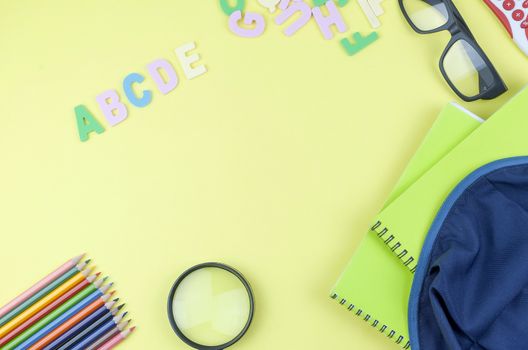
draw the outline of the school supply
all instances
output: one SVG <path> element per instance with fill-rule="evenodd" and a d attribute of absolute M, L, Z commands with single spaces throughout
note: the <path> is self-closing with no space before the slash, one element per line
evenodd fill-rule
<path fill-rule="evenodd" d="M 62 286 L 64 282 L 68 280 L 72 277 L 77 274 L 84 269 L 88 262 L 79 264 L 70 269 L 63 274 L 48 285 L 19 305 L 3 316 L 0 320 L 0 336 L 2 336 L 6 324 L 26 310 L 30 306 L 40 299 L 54 291 L 57 287 Z M 82 281 L 82 276 L 77 276 L 76 281 L 80 278 Z"/>
<path fill-rule="evenodd" d="M 112 338 L 106 343 L 104 343 L 100 348 L 99 346 L 98 350 L 108 350 L 112 349 L 118 345 L 128 337 L 136 328 L 137 327 L 132 327 L 132 328 L 124 330 L 123 330 Z"/>
<path fill-rule="evenodd" d="M 50 323 L 38 331 L 23 343 L 16 348 L 16 350 L 29 349 L 35 344 L 69 320 L 77 315 L 82 311 L 85 316 L 85 308 L 93 309 L 106 304 L 106 303 L 113 294 L 106 294 L 101 290 L 97 290 L 92 293 Z"/>
<path fill-rule="evenodd" d="M 127 313 L 119 313 L 123 305 L 113 308 L 118 300 L 108 301 L 115 291 L 109 292 L 114 283 L 106 283 L 107 278 L 98 279 L 100 273 L 92 273 L 93 268 L 85 268 L 89 261 L 79 263 L 81 257 L 77 257 L 64 264 L 4 307 L 3 324 L 0 328 L 0 350 L 55 350 L 64 345 L 68 344 L 68 350 L 75 348 L 84 348 L 106 335 L 110 322 L 116 327 Z M 101 329 L 105 330 L 103 335 Z"/>
<path fill-rule="evenodd" d="M 528 254 L 528 243 L 526 239 L 528 220 L 527 212 L 528 208 L 528 157 L 523 156 L 496 160 L 479 168 L 460 181 L 444 202 L 429 230 L 421 252 L 419 266 L 415 276 L 409 303 L 409 323 L 413 350 L 476 349 L 526 349 L 526 334 L 528 305 L 526 299 L 528 284 L 526 258 Z"/>
<path fill-rule="evenodd" d="M 80 340 L 76 345 L 71 348 L 71 350 L 84 350 L 88 346 L 92 344 L 99 338 L 105 335 L 109 331 L 113 329 L 118 329 L 121 320 L 121 316 L 116 316 L 99 327 L 93 330 L 92 333 Z M 128 322 L 123 323 L 123 327 L 127 326 Z"/>
<path fill-rule="evenodd" d="M 483 0 L 486 4 L 494 13 L 506 29 L 513 40 L 522 51 L 528 56 L 528 0 Z"/>
<path fill-rule="evenodd" d="M 175 333 L 188 345 L 198 350 L 219 349 L 224 349 L 236 343 L 247 331 L 251 324 L 254 312 L 254 300 L 253 293 L 249 284 L 240 272 L 226 265 L 218 263 L 204 263 L 192 267 L 184 272 L 175 282 L 169 294 L 167 306 L 169 321 Z"/>
<path fill-rule="evenodd" d="M 411 281 L 425 236 L 444 199 L 460 180 L 477 168 L 498 159 L 519 156 L 528 153 L 528 145 L 523 133 L 528 129 L 528 123 L 525 119 L 525 112 L 528 108 L 528 89 L 524 89 L 482 125 L 461 142 L 425 173 L 403 193 L 385 208 L 377 217 L 369 235 L 376 238 L 385 248 L 385 252 L 393 255 L 402 267 L 407 266 L 407 279 Z M 385 296 L 387 304 L 396 303 L 404 310 L 409 303 L 408 291 L 400 293 L 401 283 L 380 291 L 377 285 L 378 276 L 371 275 L 372 298 L 376 297 L 376 292 Z M 354 277 L 347 268 L 345 275 L 338 283 L 346 286 L 350 284 Z M 389 269 L 393 267 L 385 262 L 384 268 Z"/>
<path fill-rule="evenodd" d="M 122 323 L 118 326 L 118 327 L 111 330 L 104 335 L 98 340 L 88 347 L 87 348 L 86 350 L 92 350 L 99 349 L 100 347 L 111 339 L 119 333 L 125 328 L 126 324 Z"/>
<path fill-rule="evenodd" d="M 350 56 L 354 55 L 358 53 L 370 45 L 374 42 L 379 38 L 377 32 L 372 32 L 366 36 L 362 36 L 358 31 L 352 35 L 352 41 L 347 38 L 343 38 L 340 42 L 342 46 L 345 50 L 348 55 Z"/>
<path fill-rule="evenodd" d="M 416 264 L 428 229 L 441 205 L 447 196 L 460 180 L 479 167 L 499 159 L 520 156 L 528 154 L 528 142 L 526 136 L 528 128 L 528 121 L 525 114 L 528 109 L 528 89 L 525 88 L 494 114 L 489 119 L 436 164 L 378 215 L 370 233 L 377 236 L 394 255 L 399 256 L 403 251 L 407 252 L 402 260 L 412 273 L 416 270 Z M 407 263 L 408 258 L 413 258 L 412 263 Z M 386 242 L 388 238 L 392 239 Z"/>
<path fill-rule="evenodd" d="M 87 350 L 94 350 L 98 349 L 104 344 L 117 335 L 126 328 L 127 323 L 121 322 L 118 327 L 113 329 L 108 332 L 95 342 L 86 349 Z"/>
<path fill-rule="evenodd" d="M 465 101 L 474 101 L 480 99 L 492 99 L 507 91 L 507 87 L 487 56 L 477 42 L 463 18 L 451 0 L 441 0 L 433 2 L 418 0 L 399 0 L 399 5 L 404 16 L 415 32 L 422 34 L 428 34 L 443 31 L 449 31 L 451 38 L 440 58 L 440 70 L 447 83 L 458 96 Z"/>
<path fill-rule="evenodd" d="M 382 0 L 357 0 L 362 10 L 369 22 L 372 28 L 378 28 L 382 25 L 378 18 L 380 16 L 384 13 L 384 11 L 381 5 Z"/>
<path fill-rule="evenodd" d="M 356 315 L 369 322 L 381 332 L 405 347 L 409 346 L 406 305 L 402 300 L 406 300 L 411 284 L 411 277 L 394 257 L 374 235 L 368 233 L 364 238 L 332 291 L 332 297 Z M 392 202 L 433 165 L 481 124 L 484 120 L 454 103 L 446 106 L 441 112 L 422 143 L 413 157 L 386 201 L 385 207 Z"/>
<path fill-rule="evenodd" d="M 55 280 L 74 267 L 81 261 L 83 255 L 81 255 L 71 259 L 59 267 L 41 280 L 24 292 L 8 303 L 4 306 L 0 308 L 0 317 L 2 317 L 16 307 L 47 286 Z"/>
<path fill-rule="evenodd" d="M 59 317 L 64 314 L 70 309 L 77 305 L 95 291 L 100 288 L 95 285 L 96 284 L 91 284 L 76 294 L 70 299 L 41 320 L 32 325 L 26 330 L 7 344 L 2 350 L 9 350 L 13 349 L 17 347 L 22 343 L 27 340 L 43 328 Z"/>
<path fill-rule="evenodd" d="M 45 350 L 62 349 L 66 349 L 71 346 L 105 322 L 114 317 L 116 317 L 120 320 L 127 314 L 126 312 L 116 316 L 117 314 L 122 308 L 124 304 L 112 309 L 105 307 L 100 307 L 97 311 L 93 313 L 63 334 L 43 349 Z"/>
<path fill-rule="evenodd" d="M 70 300 L 80 292 L 92 283 L 95 288 L 100 288 L 105 281 L 105 279 L 97 280 L 99 281 L 94 282 L 95 276 L 91 276 L 67 292 L 33 316 L 27 320 L 22 324 L 0 339 L 0 347 L 6 344 L 33 325 L 35 324 L 46 316 L 51 314 L 54 310 L 58 310 L 60 306 Z"/>

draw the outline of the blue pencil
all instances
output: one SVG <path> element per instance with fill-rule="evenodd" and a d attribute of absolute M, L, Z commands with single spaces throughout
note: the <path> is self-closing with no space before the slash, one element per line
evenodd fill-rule
<path fill-rule="evenodd" d="M 61 285 L 67 280 L 80 271 L 89 263 L 89 259 L 88 261 L 79 264 L 69 270 L 61 276 L 35 294 L 30 298 L 0 318 L 0 328 L 19 314 L 25 310 L 36 302 L 44 297 Z"/>
<path fill-rule="evenodd" d="M 103 295 L 103 292 L 99 289 L 98 289 L 85 298 L 80 302 L 76 305 L 69 309 L 44 327 L 29 338 L 24 342 L 16 347 L 14 350 L 25 350 L 45 336 L 67 320 L 76 314 L 81 310 L 99 298 L 102 298 L 105 302 L 109 299 L 110 295 Z"/>
<path fill-rule="evenodd" d="M 62 350 L 70 348 L 81 340 L 88 334 L 98 327 L 114 317 L 125 304 L 123 304 L 118 307 L 105 315 L 96 321 L 92 323 L 87 325 L 79 332 L 75 336 L 71 338 L 66 342 L 61 344 L 60 346 L 53 349 L 54 350 Z"/>
<path fill-rule="evenodd" d="M 103 336 L 108 332 L 118 326 L 119 321 L 117 316 L 110 320 L 105 323 L 88 335 L 83 339 L 72 347 L 68 348 L 68 350 L 83 350 Z M 121 317 L 122 318 L 123 314 Z"/>
<path fill-rule="evenodd" d="M 101 307 L 77 324 L 64 333 L 52 342 L 46 346 L 43 350 L 49 350 L 56 349 L 60 347 L 71 339 L 75 337 L 80 333 L 86 328 L 95 323 L 110 319 L 117 313 L 118 309 L 110 309 L 113 307 L 113 303 L 109 303 L 108 305 L 101 306 Z"/>

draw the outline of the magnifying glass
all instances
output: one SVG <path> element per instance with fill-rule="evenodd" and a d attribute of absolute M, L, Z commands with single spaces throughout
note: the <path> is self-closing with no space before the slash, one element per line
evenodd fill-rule
<path fill-rule="evenodd" d="M 246 332 L 251 324 L 254 312 L 254 297 L 250 286 L 241 273 L 229 266 L 219 263 L 210 262 L 197 265 L 187 270 L 175 281 L 168 298 L 168 315 L 170 323 L 175 333 L 188 345 L 199 350 L 222 350 L 236 343 Z"/>

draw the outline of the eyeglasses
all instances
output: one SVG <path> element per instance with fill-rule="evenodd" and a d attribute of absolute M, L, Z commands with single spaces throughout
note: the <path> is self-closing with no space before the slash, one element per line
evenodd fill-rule
<path fill-rule="evenodd" d="M 505 92 L 507 88 L 500 76 L 476 40 L 459 12 L 451 0 L 399 0 L 401 10 L 412 28 L 419 34 L 429 34 L 446 30 L 450 32 L 451 38 L 440 59 L 440 71 L 449 85 L 461 99 L 468 102 L 483 99 L 487 100 L 495 98 Z"/>

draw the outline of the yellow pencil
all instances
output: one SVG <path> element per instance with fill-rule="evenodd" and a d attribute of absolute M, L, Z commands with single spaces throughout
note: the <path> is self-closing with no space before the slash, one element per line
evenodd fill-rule
<path fill-rule="evenodd" d="M 0 328 L 0 338 L 1 338 L 30 318 L 69 290 L 79 284 L 91 274 L 92 268 L 90 268 L 77 273 L 54 290 L 32 305 Z"/>

